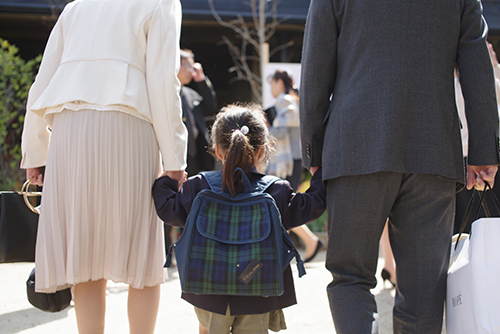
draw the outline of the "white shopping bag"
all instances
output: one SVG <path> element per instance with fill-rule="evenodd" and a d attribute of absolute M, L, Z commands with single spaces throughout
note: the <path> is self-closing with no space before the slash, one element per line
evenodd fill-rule
<path fill-rule="evenodd" d="M 446 314 L 446 328 L 447 334 L 500 334 L 500 218 L 482 218 L 472 222 L 471 235 L 463 234 L 455 250 L 456 236 L 452 245 L 450 262 L 447 281 Z"/>

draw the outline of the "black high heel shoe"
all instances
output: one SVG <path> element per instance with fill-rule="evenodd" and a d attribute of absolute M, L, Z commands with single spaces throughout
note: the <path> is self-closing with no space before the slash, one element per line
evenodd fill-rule
<path fill-rule="evenodd" d="M 309 257 L 304 260 L 304 264 L 305 263 L 312 261 L 313 259 L 317 254 L 324 246 L 323 241 L 322 243 L 321 239 L 318 239 L 318 242 L 315 250 L 313 254 Z"/>
<path fill-rule="evenodd" d="M 384 284 L 386 280 L 390 282 L 394 288 L 396 285 L 396 283 L 394 279 L 393 280 L 389 272 L 385 269 L 383 269 L 381 273 L 381 277 L 382 277 Z"/>

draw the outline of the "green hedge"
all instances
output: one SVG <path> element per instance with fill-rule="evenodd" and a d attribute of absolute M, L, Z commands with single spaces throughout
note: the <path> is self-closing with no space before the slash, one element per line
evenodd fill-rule
<path fill-rule="evenodd" d="M 327 230 L 327 212 L 325 211 L 321 217 L 314 221 L 308 224 L 307 225 L 312 232 L 326 232 Z"/>
<path fill-rule="evenodd" d="M 21 151 L 20 142 L 29 88 L 34 80 L 41 60 L 41 55 L 32 60 L 26 61 L 22 59 L 17 55 L 19 49 L 0 38 L 0 190 L 19 190 L 21 184 L 25 178 L 25 172 L 20 169 Z"/>

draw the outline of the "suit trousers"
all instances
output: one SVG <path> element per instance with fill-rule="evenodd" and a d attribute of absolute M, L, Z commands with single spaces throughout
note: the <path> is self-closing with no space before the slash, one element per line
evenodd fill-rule
<path fill-rule="evenodd" d="M 442 329 L 444 303 L 446 291 L 446 279 L 450 250 L 455 207 L 455 196 L 456 182 L 436 175 L 424 174 L 409 174 L 393 172 L 380 172 L 371 174 L 341 177 L 327 181 L 328 232 L 329 239 L 326 257 L 326 266 L 334 278 L 327 289 L 333 321 L 338 334 L 363 334 L 378 333 L 378 315 L 375 299 L 370 290 L 376 286 L 376 273 L 380 238 L 387 218 L 390 217 L 389 236 L 396 263 L 397 286 L 393 314 L 393 333 L 413 333 L 440 334 Z"/>

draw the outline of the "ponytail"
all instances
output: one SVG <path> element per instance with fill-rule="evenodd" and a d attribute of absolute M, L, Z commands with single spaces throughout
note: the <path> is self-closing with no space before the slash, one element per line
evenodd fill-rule
<path fill-rule="evenodd" d="M 244 191 L 244 188 L 242 178 L 241 171 L 234 172 L 237 167 L 241 168 L 245 174 L 249 172 L 254 163 L 253 159 L 254 151 L 247 136 L 249 130 L 247 126 L 243 126 L 241 130 L 239 129 L 234 130 L 231 136 L 230 144 L 225 157 L 223 172 L 223 181 L 222 185 L 223 189 L 228 189 L 233 196 Z"/>
<path fill-rule="evenodd" d="M 264 114 L 260 105 L 249 103 L 247 104 L 232 104 L 222 108 L 221 112 L 217 115 L 211 130 L 212 145 L 218 145 L 223 155 L 223 175 L 222 190 L 227 190 L 233 195 L 243 192 L 244 188 L 241 171 L 234 172 L 239 167 L 246 174 L 256 165 L 265 165 L 269 160 L 270 156 L 274 154 L 274 139 L 270 134 L 266 124 Z M 265 149 L 262 157 L 259 157 L 259 161 L 254 161 L 257 157 L 256 153 L 262 149 Z"/>

